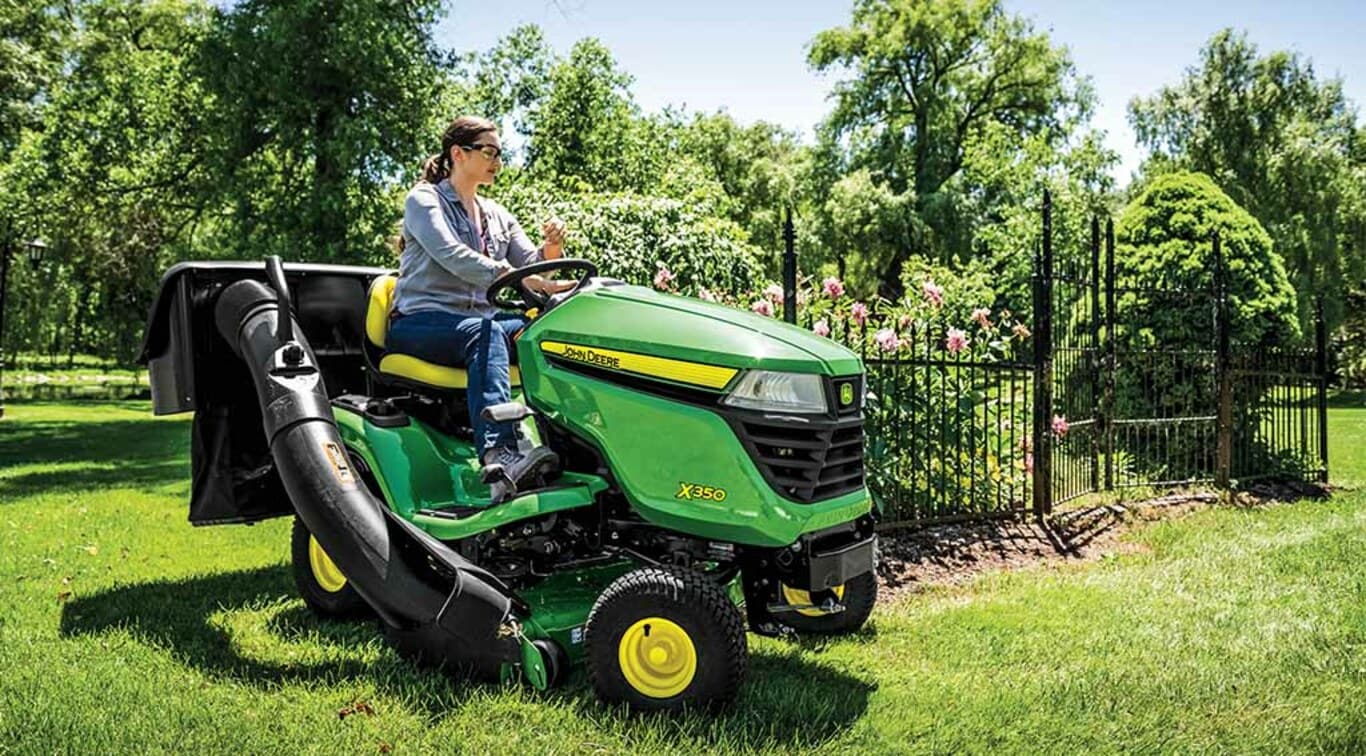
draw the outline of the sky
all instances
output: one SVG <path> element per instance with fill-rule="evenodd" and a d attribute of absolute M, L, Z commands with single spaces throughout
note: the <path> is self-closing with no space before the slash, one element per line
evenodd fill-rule
<path fill-rule="evenodd" d="M 743 124 L 765 119 L 809 136 L 830 107 L 827 97 L 836 79 L 813 72 L 806 64 L 806 46 L 819 31 L 849 23 L 853 3 L 849 0 L 696 0 L 665 2 L 654 0 L 453 0 L 436 36 L 441 45 L 458 51 L 485 50 L 517 25 L 530 22 L 542 27 L 550 44 L 562 54 L 583 37 L 596 37 L 610 49 L 621 68 L 634 77 L 633 94 L 647 112 L 671 105 L 708 112 L 723 108 Z M 1122 157 L 1114 175 L 1123 184 L 1144 157 L 1126 120 L 1126 106 L 1134 96 L 1146 96 L 1180 80 L 1184 70 L 1196 62 L 1199 49 L 1214 32 L 1228 25 L 1245 31 L 1261 53 L 1283 48 L 1310 57 L 1320 77 L 1342 77 L 1348 97 L 1359 105 L 1366 102 L 1366 1 L 1328 0 L 1299 2 L 1254 0 L 1233 3 L 1204 0 L 1091 1 L 1067 0 L 1005 0 L 1008 11 L 1026 16 L 1071 52 L 1079 73 L 1091 78 L 1099 103 L 1092 124 L 1106 133 L 1107 144 Z"/>

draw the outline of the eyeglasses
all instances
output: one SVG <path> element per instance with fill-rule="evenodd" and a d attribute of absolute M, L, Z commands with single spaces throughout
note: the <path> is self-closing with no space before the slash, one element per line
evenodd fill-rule
<path fill-rule="evenodd" d="M 468 152 L 477 151 L 484 155 L 489 160 L 501 162 L 502 150 L 497 146 L 485 144 L 475 144 L 473 145 L 459 145 L 462 150 Z"/>

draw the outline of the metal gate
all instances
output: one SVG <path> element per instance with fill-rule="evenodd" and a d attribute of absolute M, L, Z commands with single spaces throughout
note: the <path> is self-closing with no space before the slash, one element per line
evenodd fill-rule
<path fill-rule="evenodd" d="M 1106 221 L 1103 241 L 1099 219 L 1091 222 L 1089 249 L 1054 252 L 1051 199 L 1044 195 L 1043 236 L 1035 276 L 1035 313 L 1041 337 L 1036 343 L 1034 444 L 1043 463 L 1036 467 L 1034 510 L 1045 515 L 1055 506 L 1095 492 L 1138 487 L 1168 487 L 1212 483 L 1221 487 L 1271 477 L 1327 481 L 1326 393 L 1328 378 L 1324 329 L 1320 307 L 1313 347 L 1267 347 L 1232 342 L 1228 303 L 1228 274 L 1217 233 L 1205 247 L 1202 263 L 1210 267 L 1209 288 L 1122 285 L 1116 278 L 1113 221 Z M 1167 339 L 1177 323 L 1195 337 Z"/>

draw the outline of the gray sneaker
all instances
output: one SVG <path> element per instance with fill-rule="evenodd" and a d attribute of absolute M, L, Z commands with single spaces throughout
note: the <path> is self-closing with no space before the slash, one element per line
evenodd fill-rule
<path fill-rule="evenodd" d="M 560 470 L 560 460 L 555 452 L 544 446 L 537 446 L 524 452 L 512 447 L 497 447 L 487 450 L 484 456 L 481 479 L 490 485 L 492 501 L 496 504 L 515 497 L 518 492 L 543 487 L 548 479 Z"/>

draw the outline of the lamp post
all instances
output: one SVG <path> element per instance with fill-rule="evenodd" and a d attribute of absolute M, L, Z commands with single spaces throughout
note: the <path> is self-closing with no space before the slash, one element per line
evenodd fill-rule
<path fill-rule="evenodd" d="M 3 390 L 3 372 L 5 356 L 3 351 L 4 341 L 5 306 L 8 274 L 13 251 L 13 221 L 9 222 L 3 242 L 3 249 L 0 253 L 0 418 L 4 417 Z M 29 261 L 36 269 L 41 262 L 47 246 L 41 239 L 35 238 L 25 243 Z"/>

